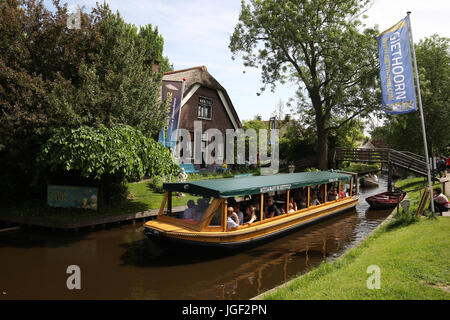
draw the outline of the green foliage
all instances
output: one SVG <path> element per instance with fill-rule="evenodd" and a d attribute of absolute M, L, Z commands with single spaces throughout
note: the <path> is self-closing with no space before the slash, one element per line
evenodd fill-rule
<path fill-rule="evenodd" d="M 316 153 L 317 147 L 316 141 L 315 134 L 314 130 L 310 127 L 305 128 L 298 122 L 293 126 L 289 126 L 285 134 L 280 138 L 279 143 L 279 153 L 280 159 L 285 159 L 288 161 L 304 158 Z"/>
<path fill-rule="evenodd" d="M 362 172 L 366 172 L 371 171 L 378 170 L 382 169 L 380 164 L 367 164 L 357 163 L 343 162 L 339 167 L 340 170 L 362 173 Z"/>
<path fill-rule="evenodd" d="M 360 33 L 361 23 L 357 18 L 370 1 L 349 0 L 337 2 L 325 0 L 297 0 L 293 1 L 283 0 L 250 0 L 248 4 L 243 0 L 239 20 L 231 37 L 229 46 L 234 58 L 240 53 L 245 66 L 262 69 L 261 77 L 263 85 L 261 92 L 269 85 L 273 91 L 277 83 L 294 82 L 298 87 L 298 110 L 301 115 L 316 127 L 319 167 L 323 169 L 327 168 L 328 148 L 328 136 L 330 131 L 337 130 L 357 115 L 364 116 L 379 105 L 377 96 L 378 63 L 376 37 L 377 30 L 367 29 Z"/>
<path fill-rule="evenodd" d="M 387 230 L 390 230 L 397 227 L 401 227 L 406 226 L 419 221 L 419 218 L 416 216 L 414 208 L 408 208 L 410 209 L 406 212 L 402 212 L 404 211 L 401 209 L 393 215 L 393 220 L 386 226 Z"/>
<path fill-rule="evenodd" d="M 151 138 L 147 138 L 139 131 L 128 126 L 123 125 L 111 128 L 103 126 L 96 128 L 83 126 L 77 129 L 59 128 L 42 147 L 38 160 L 41 165 L 52 171 L 62 170 L 68 172 L 72 170 L 80 172 L 81 177 L 101 180 L 104 176 L 113 175 L 122 177 L 130 181 L 143 179 L 144 175 L 149 176 L 176 175 L 178 171 L 178 166 L 173 160 L 169 151 Z"/>
<path fill-rule="evenodd" d="M 314 167 L 309 167 L 311 168 L 306 168 L 304 172 L 310 172 L 321 171 L 319 169 Z"/>
<path fill-rule="evenodd" d="M 149 184 L 149 187 L 153 189 L 154 191 L 158 193 L 162 193 L 164 192 L 163 185 L 164 182 L 162 177 L 160 176 L 156 176 L 152 178 Z"/>
<path fill-rule="evenodd" d="M 0 145 L 4 146 L 0 156 L 0 180 L 6 181 L 7 188 L 0 190 L 0 197 L 9 198 L 20 191 L 31 190 L 30 185 L 40 186 L 45 184 L 35 179 L 37 167 L 34 161 L 43 144 L 50 136 L 55 128 L 76 128 L 82 125 L 95 126 L 105 125 L 110 127 L 120 124 L 127 124 L 140 130 L 148 137 L 156 135 L 167 119 L 167 104 L 160 101 L 160 93 L 162 73 L 171 69 L 168 59 L 162 56 L 163 40 L 156 27 L 144 26 L 138 31 L 136 27 L 123 21 L 119 14 L 113 14 L 106 4 L 98 4 L 89 14 L 81 10 L 81 20 L 80 29 L 67 29 L 68 12 L 67 5 L 54 1 L 54 10 L 47 9 L 43 1 L 27 0 L 10 0 L 2 3 L 0 9 Z M 153 73 L 151 64 L 159 60 L 161 72 Z"/>

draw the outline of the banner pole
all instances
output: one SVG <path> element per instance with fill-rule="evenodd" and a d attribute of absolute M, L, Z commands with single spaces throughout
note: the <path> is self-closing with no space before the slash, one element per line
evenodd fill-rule
<path fill-rule="evenodd" d="M 421 119 L 422 130 L 424 143 L 425 159 L 427 166 L 427 170 L 428 182 L 430 190 L 430 198 L 431 208 L 434 216 L 435 211 L 433 199 L 433 193 L 431 177 L 429 160 L 427 143 L 425 125 L 423 113 L 422 103 L 419 78 L 417 65 L 415 52 L 415 48 L 413 40 L 410 16 L 411 11 L 407 11 L 408 24 L 409 34 L 412 50 L 417 86 L 419 104 L 419 108 Z"/>

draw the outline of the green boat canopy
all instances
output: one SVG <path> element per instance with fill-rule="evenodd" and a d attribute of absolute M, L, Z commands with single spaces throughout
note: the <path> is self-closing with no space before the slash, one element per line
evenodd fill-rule
<path fill-rule="evenodd" d="M 168 191 L 173 191 L 182 192 L 218 198 L 223 198 L 256 194 L 292 189 L 301 187 L 317 185 L 334 182 L 343 181 L 348 181 L 352 175 L 329 171 L 317 171 L 315 172 L 307 172 L 287 174 L 282 174 L 266 176 L 257 176 L 233 178 L 202 180 L 192 181 L 181 183 L 164 183 L 163 188 Z"/>

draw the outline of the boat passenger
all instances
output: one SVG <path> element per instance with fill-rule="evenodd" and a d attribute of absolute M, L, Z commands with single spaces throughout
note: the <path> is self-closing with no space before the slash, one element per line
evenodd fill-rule
<path fill-rule="evenodd" d="M 236 202 L 233 207 L 234 209 L 234 211 L 237 215 L 239 223 L 239 225 L 242 225 L 244 220 L 244 215 L 240 208 L 240 204 Z"/>
<path fill-rule="evenodd" d="M 206 211 L 207 207 L 205 207 L 205 200 L 201 198 L 200 197 L 197 201 L 197 205 L 194 207 L 193 216 L 192 220 L 193 219 L 200 222 L 203 216 Z"/>
<path fill-rule="evenodd" d="M 321 204 L 320 201 L 319 201 L 316 193 L 314 193 L 313 192 L 312 197 L 310 204 L 312 206 L 320 205 Z"/>
<path fill-rule="evenodd" d="M 280 211 L 274 203 L 273 200 L 272 196 L 268 197 L 268 198 L 265 217 L 267 220 L 267 218 L 271 218 L 275 216 L 277 216 L 281 214 Z"/>
<path fill-rule="evenodd" d="M 305 193 L 301 191 L 299 191 L 299 195 L 297 203 L 298 203 L 297 207 L 298 209 L 302 209 L 307 207 L 307 202 Z"/>
<path fill-rule="evenodd" d="M 334 201 L 338 199 L 337 190 L 335 189 L 333 189 L 331 193 L 330 193 L 328 197 L 328 201 Z"/>
<path fill-rule="evenodd" d="M 227 212 L 227 229 L 231 229 L 236 228 L 239 226 L 238 222 L 239 224 L 238 218 L 235 212 L 234 211 L 233 207 L 228 207 Z"/>
<path fill-rule="evenodd" d="M 193 219 L 193 215 L 194 211 L 195 203 L 193 200 L 188 200 L 187 205 L 188 209 L 187 207 L 182 214 L 181 218 L 184 219 Z"/>
<path fill-rule="evenodd" d="M 259 220 L 258 217 L 255 212 L 256 212 L 256 208 L 254 206 L 250 206 L 246 208 L 246 214 L 244 217 L 244 223 L 251 224 L 254 222 Z"/>
<path fill-rule="evenodd" d="M 293 197 L 290 197 L 289 200 L 288 208 L 289 208 L 288 212 L 292 212 L 290 211 L 291 209 L 291 204 L 292 206 L 292 210 L 296 211 L 298 210 L 297 207 L 297 203 L 295 202 Z"/>
<path fill-rule="evenodd" d="M 288 213 L 295 212 L 296 210 L 295 211 L 293 203 L 289 203 L 289 209 Z"/>

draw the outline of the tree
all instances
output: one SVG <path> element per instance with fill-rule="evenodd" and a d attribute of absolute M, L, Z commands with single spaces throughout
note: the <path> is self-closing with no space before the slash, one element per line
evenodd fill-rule
<path fill-rule="evenodd" d="M 363 116 L 379 105 L 375 88 L 378 77 L 377 46 L 375 38 L 376 30 L 367 29 L 362 32 L 358 30 L 362 25 L 358 18 L 369 1 L 345 0 L 334 1 L 322 0 L 297 0 L 293 1 L 283 0 L 250 0 L 250 4 L 242 3 L 239 21 L 230 40 L 229 46 L 234 58 L 241 53 L 245 66 L 254 67 L 261 66 L 262 92 L 268 84 L 274 90 L 278 82 L 292 81 L 298 83 L 299 109 L 314 117 L 315 126 L 317 131 L 318 157 L 319 168 L 326 169 L 328 165 L 328 139 L 330 131 L 338 129 L 358 115 Z M 341 119 L 337 124 L 332 119 Z"/>
<path fill-rule="evenodd" d="M 430 154 L 445 153 L 450 141 L 450 130 L 448 130 L 448 122 L 450 111 L 449 95 L 450 79 L 450 53 L 449 51 L 450 39 L 435 35 L 426 38 L 415 45 L 417 62 L 419 74 L 425 126 L 426 128 L 427 140 Z M 376 137 L 388 142 L 388 146 L 395 149 L 405 150 L 424 155 L 423 136 L 421 125 L 420 113 L 417 111 L 404 115 L 399 115 L 394 117 L 390 116 L 384 126 L 375 128 L 372 133 L 372 137 Z"/>
<path fill-rule="evenodd" d="M 84 125 L 99 127 L 103 125 L 111 127 L 121 124 L 126 124 L 139 129 L 147 136 L 154 136 L 167 120 L 167 104 L 161 101 L 160 96 L 162 72 L 170 68 L 169 60 L 162 56 L 163 39 L 151 25 L 144 26 L 138 33 L 136 26 L 124 22 L 118 13 L 114 15 L 106 5 L 98 4 L 90 13 L 80 12 L 80 29 L 69 29 L 67 25 L 68 15 L 67 4 L 63 5 L 54 0 L 55 10 L 51 11 L 44 6 L 43 1 L 29 0 L 9 0 L 0 2 L 0 169 L 0 180 L 7 182 L 0 187 L 0 197 L 12 197 L 19 190 L 29 190 L 30 182 L 37 177 L 35 159 L 40 147 L 50 136 L 53 129 L 61 127 L 74 128 Z M 160 62 L 161 72 L 152 72 L 152 63 L 156 60 Z"/>
<path fill-rule="evenodd" d="M 67 184 L 67 177 L 74 179 L 77 184 L 86 182 L 100 187 L 101 199 L 107 203 L 116 200 L 123 200 L 126 194 L 117 190 L 127 191 L 125 181 L 138 181 L 145 176 L 175 176 L 179 168 L 172 157 L 169 150 L 151 138 L 145 137 L 140 131 L 126 125 L 120 125 L 113 128 L 102 126 L 98 128 L 83 126 L 76 129 L 61 128 L 55 129 L 50 139 L 43 144 L 37 160 L 42 169 L 50 172 L 50 175 L 55 174 L 56 179 L 63 177 Z"/>

